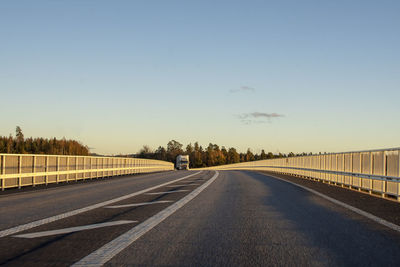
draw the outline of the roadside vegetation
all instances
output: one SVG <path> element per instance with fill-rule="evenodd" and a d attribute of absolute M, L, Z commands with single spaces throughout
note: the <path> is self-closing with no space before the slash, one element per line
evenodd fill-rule
<path fill-rule="evenodd" d="M 45 138 L 24 138 L 23 132 L 18 125 L 16 128 L 16 133 L 15 137 L 11 136 L 0 136 L 0 153 L 30 154 L 40 154 L 63 155 L 89 155 L 89 148 L 77 141 L 73 140 L 59 139 L 53 138 L 49 139 Z"/>
<path fill-rule="evenodd" d="M 170 140 L 166 147 L 160 145 L 155 151 L 146 145 L 136 154 L 118 155 L 118 157 L 131 157 L 153 159 L 167 161 L 175 163 L 176 157 L 181 154 L 189 155 L 190 159 L 190 168 L 208 167 L 236 163 L 268 159 L 307 155 L 307 153 L 296 154 L 292 153 L 286 154 L 267 152 L 261 150 L 260 154 L 254 154 L 249 147 L 245 153 L 238 152 L 236 148 L 228 148 L 211 143 L 206 147 L 202 146 L 197 142 L 185 146 L 176 140 Z M 90 152 L 88 147 L 75 140 L 71 140 L 51 138 L 25 138 L 20 127 L 17 125 L 15 137 L 11 136 L 0 136 L 0 153 L 31 154 L 69 155 L 83 155 L 104 156 L 96 154 Z"/>
<path fill-rule="evenodd" d="M 229 148 L 221 147 L 219 145 L 210 143 L 207 147 L 202 147 L 197 141 L 192 145 L 191 143 L 184 147 L 184 145 L 177 141 L 173 140 L 168 142 L 167 147 L 160 146 L 154 151 L 148 146 L 145 145 L 136 155 L 130 155 L 141 158 L 155 159 L 173 162 L 175 162 L 176 156 L 180 154 L 190 155 L 190 168 L 208 167 L 234 163 L 244 162 L 267 159 L 307 155 L 307 153 L 295 154 L 294 153 L 284 154 L 279 153 L 275 154 L 262 150 L 260 154 L 255 154 L 249 149 L 244 153 L 239 152 L 233 147 Z"/>

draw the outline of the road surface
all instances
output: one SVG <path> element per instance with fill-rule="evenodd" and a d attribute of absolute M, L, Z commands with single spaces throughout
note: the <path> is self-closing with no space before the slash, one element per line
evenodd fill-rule
<path fill-rule="evenodd" d="M 11 266 L 88 266 L 135 266 L 139 265 L 210 266 L 364 266 L 398 266 L 400 261 L 400 233 L 292 184 L 261 173 L 244 171 L 177 171 L 171 172 L 113 178 L 92 183 L 74 184 L 49 189 L 0 195 L 0 265 Z"/>

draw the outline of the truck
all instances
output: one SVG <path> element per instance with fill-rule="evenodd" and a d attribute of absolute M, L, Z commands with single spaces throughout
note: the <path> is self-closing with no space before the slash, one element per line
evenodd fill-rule
<path fill-rule="evenodd" d="M 176 169 L 181 170 L 189 170 L 189 155 L 178 155 L 176 159 Z"/>

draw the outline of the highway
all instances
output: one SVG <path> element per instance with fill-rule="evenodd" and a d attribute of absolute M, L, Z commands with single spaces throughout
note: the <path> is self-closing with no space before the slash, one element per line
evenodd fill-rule
<path fill-rule="evenodd" d="M 9 266 L 138 266 L 170 265 L 179 266 L 341 266 L 398 266 L 400 259 L 400 236 L 399 232 L 304 189 L 268 174 L 246 171 L 172 171 L 168 172 L 110 178 L 88 183 L 73 183 L 63 186 L 40 190 L 24 191 L 0 195 L 0 265 Z"/>

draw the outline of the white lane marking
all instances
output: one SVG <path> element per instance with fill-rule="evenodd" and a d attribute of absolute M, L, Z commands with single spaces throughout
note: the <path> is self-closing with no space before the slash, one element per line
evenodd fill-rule
<path fill-rule="evenodd" d="M 137 203 L 121 205 L 109 206 L 103 207 L 106 208 L 120 208 L 131 207 L 135 207 L 149 205 L 163 203 L 168 203 L 173 202 L 175 201 L 167 200 L 163 200 L 161 201 L 145 202 L 141 203 Z"/>
<path fill-rule="evenodd" d="M 146 233 L 156 226 L 202 192 L 206 188 L 218 177 L 219 173 L 220 172 L 216 171 L 215 175 L 205 183 L 194 190 L 186 196 L 162 211 L 151 217 L 142 223 L 136 226 L 127 232 L 118 237 L 82 259 L 71 266 L 102 266 L 111 259 Z"/>
<path fill-rule="evenodd" d="M 55 235 L 70 233 L 86 230 L 112 226 L 125 224 L 134 223 L 138 221 L 123 220 L 119 220 L 121 221 L 115 221 L 103 223 L 93 224 L 89 225 L 81 226 L 66 228 L 55 230 L 45 231 L 32 233 L 17 235 L 16 235 L 12 237 L 27 238 L 35 238 L 48 236 Z"/>
<path fill-rule="evenodd" d="M 172 185 L 166 187 L 174 188 L 175 187 L 190 186 L 196 185 L 200 185 L 201 184 L 193 183 L 188 183 L 186 184 Z"/>
<path fill-rule="evenodd" d="M 174 191 L 159 192 L 146 193 L 146 195 L 156 195 L 167 194 L 179 192 L 186 192 L 190 190 L 172 190 Z"/>
<path fill-rule="evenodd" d="M 139 195 L 170 184 L 174 183 L 201 173 L 201 171 L 174 180 L 169 182 L 164 183 L 159 185 L 123 196 L 113 199 L 92 205 L 82 208 L 74 210 L 64 213 L 39 220 L 0 231 L 0 237 L 4 237 L 10 235 L 26 230 L 45 224 L 52 222 L 72 216 L 85 212 L 98 208 L 112 204 L 119 201 Z"/>
<path fill-rule="evenodd" d="M 330 197 L 326 195 L 309 188 L 306 187 L 286 180 L 272 175 L 260 173 L 266 176 L 269 176 L 274 178 L 291 184 L 301 188 L 319 196 L 331 202 L 350 210 L 360 215 L 370 219 L 378 223 L 398 232 L 400 232 L 400 226 L 387 221 L 374 215 L 362 210 L 345 203 Z"/>

